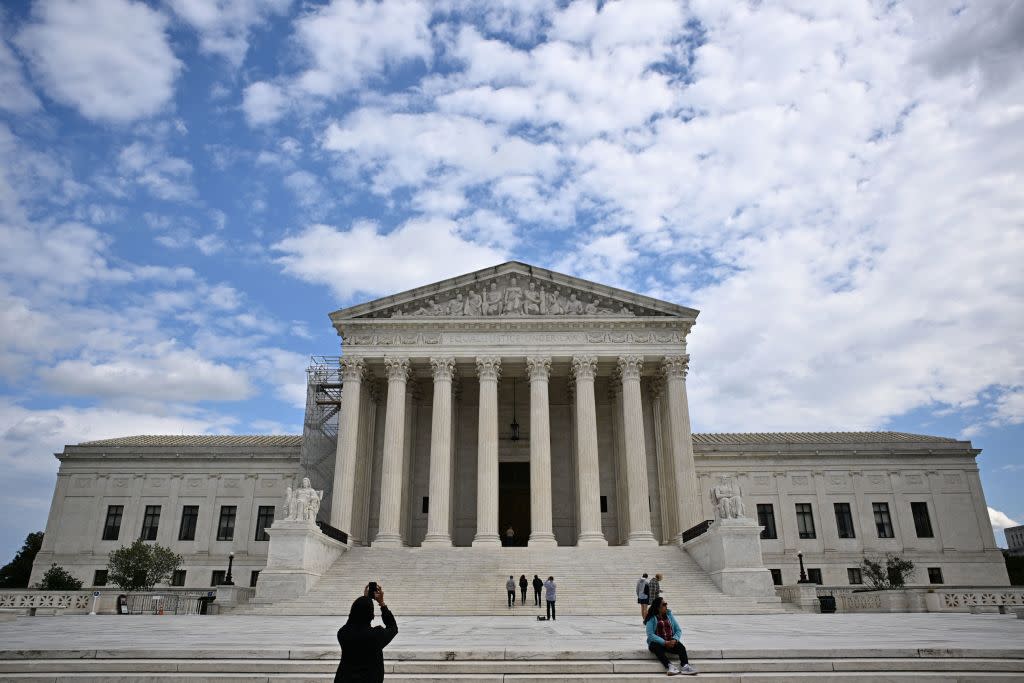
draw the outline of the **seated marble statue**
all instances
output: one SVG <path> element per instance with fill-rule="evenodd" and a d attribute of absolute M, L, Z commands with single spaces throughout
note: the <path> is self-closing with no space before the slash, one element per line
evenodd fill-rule
<path fill-rule="evenodd" d="M 720 477 L 717 484 L 710 489 L 710 499 L 715 509 L 717 519 L 737 519 L 745 516 L 745 512 L 738 483 L 733 477 Z"/>
<path fill-rule="evenodd" d="M 285 520 L 294 521 L 315 521 L 324 493 L 323 491 L 317 491 L 311 487 L 309 478 L 303 478 L 301 487 L 293 490 L 291 487 L 287 487 L 285 504 L 286 512 Z"/>

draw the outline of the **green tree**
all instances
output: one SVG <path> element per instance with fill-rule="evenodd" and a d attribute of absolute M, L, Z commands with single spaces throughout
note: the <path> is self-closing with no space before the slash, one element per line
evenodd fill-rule
<path fill-rule="evenodd" d="M 0 569 L 0 588 L 24 588 L 28 587 L 34 559 L 41 546 L 44 534 L 40 531 L 28 534 L 22 547 L 17 553 L 12 561 Z"/>
<path fill-rule="evenodd" d="M 82 589 L 83 582 L 75 577 L 64 568 L 54 563 L 44 574 L 38 585 L 39 590 L 47 590 L 62 591 L 73 590 L 77 591 Z"/>
<path fill-rule="evenodd" d="M 148 544 L 139 539 L 130 545 L 124 546 L 111 552 L 108 558 L 108 580 L 125 591 L 142 590 L 149 590 L 156 584 L 165 581 L 181 564 L 182 558 L 170 549 L 158 544 Z"/>
<path fill-rule="evenodd" d="M 865 583 L 874 590 L 886 590 L 904 588 L 906 581 L 914 575 L 915 567 L 912 561 L 904 559 L 893 553 L 888 553 L 885 558 L 883 566 L 881 559 L 875 561 L 865 556 L 861 566 Z"/>

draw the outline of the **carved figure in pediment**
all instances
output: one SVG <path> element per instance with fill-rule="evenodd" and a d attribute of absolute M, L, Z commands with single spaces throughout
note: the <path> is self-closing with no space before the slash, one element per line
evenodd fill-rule
<path fill-rule="evenodd" d="M 413 315 L 422 316 L 437 316 L 442 314 L 442 307 L 436 303 L 434 299 L 430 297 L 425 306 L 421 307 L 415 311 Z"/>
<path fill-rule="evenodd" d="M 528 315 L 536 315 L 541 314 L 542 297 L 542 293 L 537 290 L 535 282 L 531 281 L 527 289 L 524 294 L 523 312 Z"/>
<path fill-rule="evenodd" d="M 543 315 L 549 315 L 549 296 L 545 286 L 542 285 L 539 290 L 539 294 L 540 300 L 539 304 L 540 314 Z"/>
<path fill-rule="evenodd" d="M 599 311 L 599 299 L 591 299 L 591 301 L 584 306 L 584 310 L 585 314 L 590 315 L 597 315 Z"/>
<path fill-rule="evenodd" d="M 630 316 L 634 315 L 631 309 L 625 305 L 622 305 L 620 309 L 619 314 L 625 316 Z"/>
<path fill-rule="evenodd" d="M 559 295 L 557 290 L 554 290 L 548 294 L 548 313 L 551 315 L 561 315 L 567 313 L 560 301 Z"/>
<path fill-rule="evenodd" d="M 461 316 L 463 313 L 464 304 L 463 295 L 460 291 L 457 296 L 449 301 L 447 307 L 447 315 L 452 316 Z"/>
<path fill-rule="evenodd" d="M 509 284 L 506 288 L 504 294 L 504 305 L 503 312 L 507 315 L 517 314 L 523 312 L 523 308 L 524 296 L 522 288 L 517 285 L 516 277 L 512 277 Z"/>
<path fill-rule="evenodd" d="M 469 290 L 464 303 L 463 315 L 477 317 L 482 314 L 482 310 L 483 300 L 480 294 L 474 290 Z"/>
<path fill-rule="evenodd" d="M 583 303 L 577 299 L 575 293 L 570 293 L 569 298 L 566 304 L 566 313 L 574 315 L 581 315 L 584 311 Z"/>
<path fill-rule="evenodd" d="M 502 293 L 498 291 L 496 282 L 492 282 L 489 290 L 484 293 L 483 302 L 483 315 L 500 315 L 502 311 Z"/>

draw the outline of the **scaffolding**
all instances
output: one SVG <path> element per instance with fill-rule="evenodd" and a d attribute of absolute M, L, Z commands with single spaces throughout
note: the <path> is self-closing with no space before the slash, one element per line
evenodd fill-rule
<path fill-rule="evenodd" d="M 305 476 L 310 478 L 312 487 L 325 492 L 319 515 L 320 519 L 330 519 L 331 491 L 333 487 L 335 456 L 338 433 L 338 415 L 340 411 L 342 380 L 340 372 L 340 356 L 312 356 L 307 371 L 307 397 L 303 428 L 303 437 L 300 455 L 301 466 Z"/>

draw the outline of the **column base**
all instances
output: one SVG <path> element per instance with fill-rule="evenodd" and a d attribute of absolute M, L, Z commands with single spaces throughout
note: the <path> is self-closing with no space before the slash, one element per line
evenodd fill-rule
<path fill-rule="evenodd" d="M 473 540 L 471 546 L 474 547 L 495 547 L 499 548 L 502 547 L 499 536 L 495 533 L 491 534 L 478 534 Z"/>
<path fill-rule="evenodd" d="M 404 546 L 403 540 L 401 536 L 397 534 L 378 534 L 373 541 L 371 545 L 372 547 L 385 548 L 395 548 Z"/>
<path fill-rule="evenodd" d="M 450 536 L 445 534 L 432 534 L 425 537 L 421 543 L 421 547 L 453 547 L 453 543 Z"/>
<path fill-rule="evenodd" d="M 577 541 L 577 546 L 608 546 L 608 543 L 602 533 L 586 533 L 584 534 L 580 534 Z"/>
<path fill-rule="evenodd" d="M 530 535 L 528 542 L 528 547 L 557 547 L 557 541 L 555 537 L 552 533 L 534 533 Z"/>
<path fill-rule="evenodd" d="M 648 532 L 642 532 L 630 533 L 627 539 L 626 545 L 631 546 L 656 546 L 660 545 L 658 541 L 651 532 L 647 531 Z"/>

